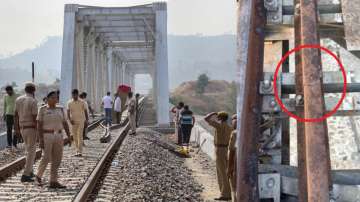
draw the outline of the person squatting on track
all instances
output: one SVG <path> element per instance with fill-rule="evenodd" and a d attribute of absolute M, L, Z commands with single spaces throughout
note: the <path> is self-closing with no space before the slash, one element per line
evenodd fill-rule
<path fill-rule="evenodd" d="M 22 137 L 25 143 L 26 157 L 26 161 L 24 170 L 23 174 L 21 178 L 21 182 L 33 182 L 33 165 L 35 160 L 36 150 L 36 119 L 38 111 L 37 102 L 34 96 L 36 89 L 34 84 L 28 81 L 25 85 L 25 94 L 17 98 L 15 102 L 15 131 L 16 135 L 21 134 Z"/>
<path fill-rule="evenodd" d="M 13 136 L 13 132 L 15 117 L 15 101 L 17 97 L 17 96 L 14 91 L 12 85 L 11 87 L 10 85 L 5 87 L 5 90 L 7 94 L 4 98 L 4 106 L 3 110 L 4 110 L 3 118 L 6 124 L 7 130 L 7 140 L 8 146 L 6 147 L 11 148 L 13 145 L 16 149 L 17 145 L 17 136 L 15 133 Z"/>
<path fill-rule="evenodd" d="M 102 102 L 103 108 L 104 106 L 105 116 L 105 122 L 107 126 L 111 126 L 112 122 L 112 108 L 113 102 L 111 96 L 110 97 L 111 93 L 109 92 L 107 92 L 107 95 L 103 97 Z"/>
<path fill-rule="evenodd" d="M 190 138 L 192 129 L 195 123 L 195 116 L 194 118 L 193 113 L 189 108 L 189 106 L 185 105 L 180 115 L 180 122 L 182 137 L 182 142 L 183 146 L 189 146 Z"/>
<path fill-rule="evenodd" d="M 229 143 L 228 152 L 228 166 L 227 175 L 229 179 L 231 191 L 232 199 L 233 202 L 236 201 L 236 147 L 237 129 L 236 131 L 237 123 L 237 118 L 236 114 L 232 116 L 232 124 L 233 130 L 231 134 Z"/>
<path fill-rule="evenodd" d="M 45 170 L 49 162 L 51 163 L 50 174 L 50 188 L 67 188 L 58 182 L 58 169 L 61 163 L 62 158 L 63 154 L 63 130 L 65 130 L 66 134 L 71 142 L 69 129 L 64 113 L 63 107 L 56 105 L 57 101 L 57 96 L 55 90 L 47 95 L 48 100 L 48 104 L 40 108 L 37 118 L 37 124 L 39 139 L 40 147 L 43 151 L 42 158 L 39 165 L 38 171 L 35 177 L 38 185 L 42 186 L 42 177 Z"/>
<path fill-rule="evenodd" d="M 231 200 L 231 194 L 229 180 L 227 176 L 227 166 L 228 164 L 227 159 L 228 147 L 230 136 L 232 129 L 227 122 L 228 118 L 228 114 L 225 112 L 220 112 L 218 113 L 214 112 L 209 114 L 204 118 L 207 123 L 215 128 L 214 143 L 215 147 L 216 163 L 218 183 L 220 188 L 221 196 L 214 200 Z"/>
<path fill-rule="evenodd" d="M 177 140 L 178 140 L 177 144 L 180 145 L 182 145 L 182 138 L 180 125 L 179 120 L 180 122 L 180 116 L 182 109 L 183 111 L 184 104 L 183 102 L 179 102 L 178 105 L 172 108 L 171 111 L 175 116 L 174 115 L 175 131 L 175 136 L 177 136 Z"/>
<path fill-rule="evenodd" d="M 128 95 L 128 100 L 127 104 L 128 114 L 131 130 L 131 133 L 129 134 L 133 135 L 136 134 L 136 101 L 134 97 L 132 92 L 129 92 Z"/>
<path fill-rule="evenodd" d="M 88 119 L 87 104 L 83 101 L 79 99 L 79 91 L 75 88 L 72 92 L 72 99 L 68 101 L 67 106 L 67 115 L 69 120 L 71 124 L 72 138 L 73 136 L 74 144 L 76 149 L 76 153 L 75 156 L 82 156 L 83 140 L 83 134 L 84 124 L 86 123 L 87 126 Z"/>

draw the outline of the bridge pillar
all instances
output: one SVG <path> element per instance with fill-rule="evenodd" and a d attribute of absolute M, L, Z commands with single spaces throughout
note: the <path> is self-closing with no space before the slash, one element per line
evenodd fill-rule
<path fill-rule="evenodd" d="M 133 72 L 129 72 L 129 85 L 131 86 L 133 93 L 135 90 L 133 83 L 134 85 L 133 81 L 134 83 L 133 78 L 134 77 Z"/>
<path fill-rule="evenodd" d="M 156 74 L 156 79 L 154 80 L 156 84 L 157 110 L 157 121 L 158 125 L 169 125 L 169 92 L 168 69 L 167 34 L 167 4 L 164 2 L 157 2 L 153 4 L 156 15 L 156 27 L 155 25 L 156 33 L 155 54 L 156 66 L 155 70 Z"/>
<path fill-rule="evenodd" d="M 113 67 L 114 68 L 113 71 L 114 73 L 113 74 L 114 78 L 113 83 L 113 89 L 115 93 L 117 89 L 117 87 L 119 84 L 119 77 L 120 77 L 119 73 L 120 73 L 119 69 L 119 65 L 120 61 L 119 61 L 118 57 L 115 56 L 114 59 L 115 61 Z"/>
<path fill-rule="evenodd" d="M 62 55 L 61 74 L 60 92 L 61 90 L 60 98 L 60 102 L 63 106 L 71 96 L 71 91 L 76 84 L 75 73 L 75 42 L 76 20 L 76 13 L 78 10 L 78 5 L 74 4 L 66 4 L 65 7 L 64 21 L 63 44 Z"/>
<path fill-rule="evenodd" d="M 113 92 L 112 89 L 113 83 L 112 85 L 113 73 L 112 75 L 113 71 L 113 54 L 112 47 L 109 47 L 106 49 L 107 53 L 107 73 L 108 75 L 107 80 L 108 78 L 107 87 L 107 91 L 112 93 Z"/>
<path fill-rule="evenodd" d="M 101 63 L 102 61 L 102 57 L 100 45 L 98 42 L 94 48 L 93 66 L 92 64 L 93 71 L 91 72 L 95 73 L 96 71 L 96 73 L 91 79 L 89 82 L 92 83 L 92 87 L 90 90 L 90 94 L 92 95 L 92 99 L 95 104 L 97 112 L 98 110 L 99 112 L 101 108 L 99 106 L 100 98 L 98 97 L 102 94 L 103 90 L 103 85 L 101 85 L 104 81 L 104 76 L 103 67 Z"/>
<path fill-rule="evenodd" d="M 121 74 L 120 79 L 120 83 L 123 84 L 125 83 L 125 77 L 124 79 L 125 75 L 125 69 L 126 63 L 125 62 L 121 62 L 120 70 Z"/>

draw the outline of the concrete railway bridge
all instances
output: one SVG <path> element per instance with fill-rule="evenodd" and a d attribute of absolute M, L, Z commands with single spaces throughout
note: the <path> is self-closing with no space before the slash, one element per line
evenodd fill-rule
<path fill-rule="evenodd" d="M 88 92 L 90 100 L 94 103 L 95 110 L 99 111 L 102 97 L 108 92 L 115 93 L 118 85 L 125 84 L 135 88 L 135 75 L 140 74 L 147 74 L 151 76 L 153 85 L 153 90 L 154 106 L 156 110 L 157 123 L 161 125 L 169 123 L 169 92 L 168 69 L 167 32 L 167 5 L 163 1 L 151 4 L 129 7 L 97 7 L 72 4 L 65 5 L 62 59 L 61 72 L 61 103 L 64 103 L 70 97 L 71 89 L 77 88 L 81 91 Z"/>

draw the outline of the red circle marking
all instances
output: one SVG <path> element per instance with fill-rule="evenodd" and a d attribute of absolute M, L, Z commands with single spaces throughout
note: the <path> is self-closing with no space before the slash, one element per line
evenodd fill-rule
<path fill-rule="evenodd" d="M 346 96 L 347 84 L 346 74 L 344 66 L 336 55 L 328 49 L 319 45 L 314 44 L 305 44 L 307 45 L 302 45 L 295 48 L 286 53 L 278 64 L 275 72 L 273 82 L 275 99 L 284 112 L 288 114 L 291 117 L 301 122 L 321 122 L 325 120 L 335 114 L 340 107 Z M 277 76 L 281 67 L 281 66 L 284 62 L 290 55 L 299 51 L 307 48 L 311 48 L 320 49 L 320 50 L 325 52 L 333 57 L 337 62 L 340 67 L 342 73 L 343 79 L 343 89 L 341 97 L 334 109 L 327 113 L 323 116 L 318 118 L 303 118 L 296 115 L 290 112 L 285 106 L 279 97 L 277 93 Z"/>

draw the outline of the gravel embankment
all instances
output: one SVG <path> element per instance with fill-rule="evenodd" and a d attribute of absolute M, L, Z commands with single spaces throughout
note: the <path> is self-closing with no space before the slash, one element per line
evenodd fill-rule
<path fill-rule="evenodd" d="M 25 148 L 23 143 L 17 145 L 17 148 L 7 149 L 0 150 L 0 167 L 1 167 L 21 157 L 25 155 Z"/>
<path fill-rule="evenodd" d="M 196 183 L 190 171 L 184 164 L 185 159 L 177 156 L 172 152 L 158 145 L 155 141 L 164 141 L 159 134 L 150 130 L 140 129 L 136 136 L 128 136 L 115 157 L 108 174 L 105 179 L 104 184 L 97 197 L 98 201 L 110 200 L 113 201 L 202 201 L 200 194 L 203 188 L 200 184 Z"/>

